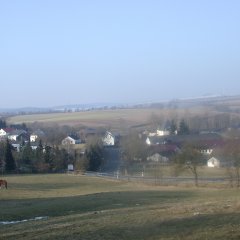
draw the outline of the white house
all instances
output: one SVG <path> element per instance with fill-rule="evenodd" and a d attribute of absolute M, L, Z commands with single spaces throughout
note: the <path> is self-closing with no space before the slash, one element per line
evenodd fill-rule
<path fill-rule="evenodd" d="M 170 135 L 170 131 L 166 130 L 157 129 L 157 131 L 155 132 L 150 132 L 148 133 L 148 137 L 162 136 L 166 136 Z"/>
<path fill-rule="evenodd" d="M 149 145 L 153 145 L 166 144 L 166 141 L 162 138 L 158 136 L 155 136 L 151 137 L 147 137 L 146 140 L 146 144 Z"/>
<path fill-rule="evenodd" d="M 201 153 L 207 155 L 211 155 L 213 151 L 214 150 L 209 148 L 207 149 L 203 149 L 202 148 Z"/>
<path fill-rule="evenodd" d="M 6 136 L 7 133 L 6 132 L 4 129 L 0 129 L 0 135 L 1 137 Z"/>
<path fill-rule="evenodd" d="M 148 135 L 150 137 L 156 136 L 158 134 L 155 132 L 149 132 Z"/>
<path fill-rule="evenodd" d="M 62 145 L 69 145 L 80 144 L 81 143 L 81 139 L 77 138 L 73 136 L 68 136 L 62 140 Z"/>
<path fill-rule="evenodd" d="M 151 156 L 147 157 L 147 161 L 157 162 L 162 163 L 166 163 L 170 160 L 168 158 L 160 155 L 159 153 L 156 153 Z"/>
<path fill-rule="evenodd" d="M 8 139 L 13 141 L 22 140 L 20 139 L 24 140 L 28 140 L 29 135 L 27 133 L 25 130 L 14 130 L 16 131 L 12 131 L 8 136 Z"/>
<path fill-rule="evenodd" d="M 170 131 L 166 130 L 159 130 L 158 128 L 157 132 L 157 136 L 166 136 L 170 135 Z"/>
<path fill-rule="evenodd" d="M 0 129 L 0 137 L 6 137 L 6 136 L 10 135 L 10 133 L 14 130 L 11 128 L 3 128 L 5 129 Z"/>
<path fill-rule="evenodd" d="M 30 137 L 30 142 L 35 142 L 37 140 L 38 136 L 39 135 L 33 134 L 31 134 Z"/>
<path fill-rule="evenodd" d="M 153 137 L 147 137 L 146 140 L 146 144 L 148 145 L 152 145 L 153 143 L 154 142 L 154 144 L 158 144 L 160 143 L 155 143 L 155 141 L 152 140 L 154 140 Z"/>
<path fill-rule="evenodd" d="M 42 130 L 38 130 L 34 132 L 30 135 L 30 142 L 34 142 L 38 139 L 44 137 L 45 134 L 44 133 Z"/>
<path fill-rule="evenodd" d="M 209 167 L 213 167 L 211 168 L 216 167 L 220 167 L 220 160 L 214 157 L 212 157 L 207 161 L 207 166 Z"/>
<path fill-rule="evenodd" d="M 111 133 L 108 131 L 107 131 L 102 139 L 104 147 L 105 146 L 114 146 L 115 144 L 115 136 Z"/>

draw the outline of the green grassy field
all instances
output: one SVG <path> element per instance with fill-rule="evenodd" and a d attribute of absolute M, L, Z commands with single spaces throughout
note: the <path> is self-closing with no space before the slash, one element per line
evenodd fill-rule
<path fill-rule="evenodd" d="M 162 187 L 90 177 L 79 175 L 55 174 L 57 175 L 35 175 L 7 176 L 9 190 L 0 189 L 0 221 L 14 221 L 44 216 L 48 217 L 41 220 L 24 222 L 6 225 L 0 224 L 0 233 L 1 239 L 240 239 L 240 191 L 236 189 Z"/>

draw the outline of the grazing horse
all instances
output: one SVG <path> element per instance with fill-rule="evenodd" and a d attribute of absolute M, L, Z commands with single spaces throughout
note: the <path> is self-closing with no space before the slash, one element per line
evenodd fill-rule
<path fill-rule="evenodd" d="M 0 179 L 0 187 L 1 189 L 3 185 L 7 190 L 7 181 L 5 180 Z"/>

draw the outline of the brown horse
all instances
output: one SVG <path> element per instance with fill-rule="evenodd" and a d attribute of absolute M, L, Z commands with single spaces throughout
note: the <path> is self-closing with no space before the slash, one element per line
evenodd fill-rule
<path fill-rule="evenodd" d="M 0 179 L 0 187 L 1 189 L 3 185 L 7 190 L 7 181 L 5 180 Z"/>

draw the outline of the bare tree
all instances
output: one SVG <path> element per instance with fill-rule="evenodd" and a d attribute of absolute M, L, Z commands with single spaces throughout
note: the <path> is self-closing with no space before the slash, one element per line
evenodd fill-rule
<path fill-rule="evenodd" d="M 160 115 L 153 112 L 151 115 L 149 120 L 152 128 L 155 130 L 159 127 L 163 127 L 165 122 L 165 118 L 164 114 L 162 114 Z"/>
<path fill-rule="evenodd" d="M 198 168 L 203 165 L 204 161 L 203 155 L 202 154 L 197 147 L 189 144 L 185 145 L 180 153 L 176 155 L 174 160 L 175 160 L 176 173 L 178 173 L 185 169 L 186 169 L 190 170 L 194 177 L 195 186 L 198 186 L 198 178 L 199 176 L 198 172 Z"/>
<path fill-rule="evenodd" d="M 222 150 L 222 154 L 227 161 L 227 173 L 230 180 L 231 185 L 233 186 L 233 182 L 235 181 L 237 187 L 239 188 L 240 186 L 240 155 L 239 140 L 229 140 L 228 142 Z"/>
<path fill-rule="evenodd" d="M 145 161 L 145 160 L 147 156 L 147 150 L 146 152 L 147 147 L 145 143 L 139 136 L 137 133 L 138 132 L 130 132 L 130 134 L 122 138 L 120 145 L 121 149 L 121 154 L 122 158 L 125 168 L 126 172 L 127 172 L 130 165 L 134 162 L 140 162 Z"/>

